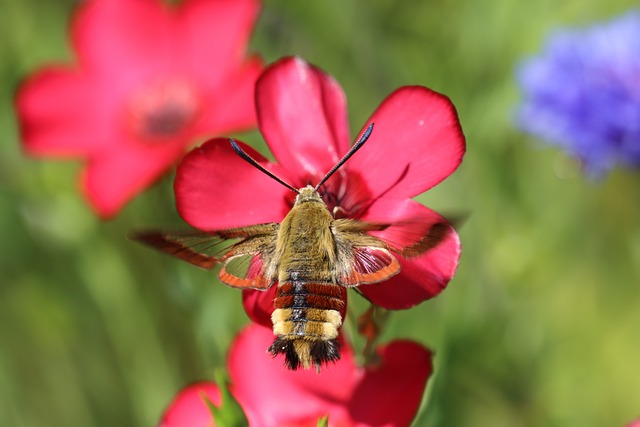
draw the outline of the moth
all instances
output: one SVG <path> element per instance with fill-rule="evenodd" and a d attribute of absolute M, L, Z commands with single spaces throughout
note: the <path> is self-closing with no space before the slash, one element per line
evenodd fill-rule
<path fill-rule="evenodd" d="M 388 242 L 370 233 L 388 229 L 391 224 L 368 223 L 354 219 L 334 218 L 319 193 L 320 188 L 342 165 L 362 147 L 372 133 L 373 122 L 341 160 L 314 186 L 308 185 L 298 190 L 266 169 L 230 140 L 233 150 L 245 160 L 297 194 L 294 205 L 281 223 L 271 223 L 221 230 L 182 232 L 147 231 L 135 233 L 132 237 L 138 241 L 200 267 L 209 269 L 221 264 L 218 276 L 223 283 L 234 288 L 264 290 L 277 286 L 273 312 L 271 316 L 275 338 L 268 350 L 273 356 L 284 354 L 286 368 L 293 370 L 300 368 L 320 370 L 321 365 L 338 360 L 340 356 L 338 335 L 346 308 L 347 288 L 382 282 L 399 273 L 401 267 L 396 255 L 408 258 L 424 253 L 441 242 L 451 227 L 448 223 L 437 223 L 419 231 L 410 244 L 400 245 Z"/>

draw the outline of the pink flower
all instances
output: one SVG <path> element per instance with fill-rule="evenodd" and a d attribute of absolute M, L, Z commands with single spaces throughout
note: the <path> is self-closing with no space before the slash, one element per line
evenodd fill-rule
<path fill-rule="evenodd" d="M 431 354 L 428 350 L 416 343 L 408 341 L 395 341 L 378 349 L 379 365 L 362 368 L 355 365 L 352 350 L 345 344 L 343 351 L 343 358 L 334 365 L 327 366 L 318 374 L 308 371 L 293 372 L 283 369 L 281 360 L 272 359 L 264 350 L 272 340 L 271 330 L 258 325 L 251 325 L 241 332 L 233 344 L 228 357 L 228 372 L 232 383 L 231 392 L 245 412 L 251 427 L 301 427 L 306 426 L 315 427 L 319 418 L 329 416 L 329 426 L 408 426 L 418 410 L 427 380 L 432 371 Z M 203 427 L 212 425 L 211 416 L 202 398 L 202 391 L 217 405 L 217 388 L 212 383 L 201 383 L 183 390 L 168 408 L 161 423 L 162 427 Z"/>
<path fill-rule="evenodd" d="M 79 7 L 71 28 L 71 40 L 78 59 L 74 65 L 48 66 L 28 77 L 18 90 L 16 106 L 25 151 L 33 156 L 84 159 L 86 165 L 81 181 L 82 187 L 93 208 L 103 218 L 113 216 L 132 198 L 153 183 L 182 156 L 187 146 L 199 137 L 255 127 L 256 120 L 253 103 L 254 84 L 263 66 L 257 57 L 245 58 L 245 49 L 259 9 L 258 0 L 184 0 L 174 7 L 161 0 L 89 0 Z"/>
<path fill-rule="evenodd" d="M 397 90 L 387 97 L 365 124 L 376 123 L 366 145 L 346 163 L 320 190 L 327 205 L 338 216 L 394 225 L 376 234 L 394 245 L 409 245 L 429 231 L 434 224 L 444 225 L 437 237 L 437 245 L 422 255 L 409 259 L 400 258 L 401 272 L 384 283 L 360 286 L 359 290 L 373 303 L 389 309 L 408 308 L 434 296 L 444 289 L 456 270 L 460 252 L 459 236 L 441 215 L 410 199 L 442 181 L 458 167 L 465 151 L 465 142 L 455 109 L 448 98 L 424 87 L 408 86 Z M 277 161 L 272 163 L 250 148 L 243 145 L 248 153 L 286 181 L 299 188 L 311 183 L 315 185 L 350 147 L 345 97 L 338 83 L 330 76 L 298 58 L 285 58 L 268 67 L 256 84 L 256 102 L 259 127 Z M 268 222 L 280 222 L 292 206 L 295 194 L 247 163 L 233 152 L 227 140 L 213 139 L 187 155 L 178 167 L 175 185 L 177 208 L 182 218 L 197 229 L 214 230 Z M 269 325 L 275 291 L 274 286 L 268 292 L 244 291 L 245 309 L 254 320 Z"/>
<path fill-rule="evenodd" d="M 189 386 L 180 391 L 173 400 L 170 407 L 163 416 L 160 423 L 160 427 L 214 427 L 215 425 L 212 420 L 211 412 L 207 404 L 207 400 L 216 406 L 221 406 L 221 394 L 218 388 L 214 383 L 200 382 Z"/>

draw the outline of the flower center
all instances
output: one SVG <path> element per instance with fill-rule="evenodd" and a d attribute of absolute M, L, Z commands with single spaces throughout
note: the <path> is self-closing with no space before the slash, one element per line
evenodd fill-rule
<path fill-rule="evenodd" d="M 129 103 L 128 116 L 128 126 L 137 138 L 148 143 L 165 142 L 180 136 L 192 125 L 198 115 L 200 108 L 200 103 L 196 93 L 192 86 L 181 81 L 171 80 L 147 87 L 136 93 Z"/>
<path fill-rule="evenodd" d="M 360 218 L 368 208 L 371 202 L 371 192 L 366 183 L 359 174 L 349 173 L 345 171 L 339 171 L 334 175 L 318 190 L 320 195 L 330 211 L 336 219 L 343 218 Z M 301 188 L 307 185 L 314 185 L 322 177 L 309 177 L 308 179 L 302 180 L 303 184 L 298 187 Z M 291 208 L 295 200 L 295 195 L 289 195 L 288 203 Z"/>

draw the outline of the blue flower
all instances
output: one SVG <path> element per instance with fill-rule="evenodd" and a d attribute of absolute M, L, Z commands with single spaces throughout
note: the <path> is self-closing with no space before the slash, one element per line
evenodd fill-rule
<path fill-rule="evenodd" d="M 636 11 L 619 18 L 581 30 L 559 30 L 550 36 L 544 52 L 539 56 L 531 58 L 519 67 L 518 76 L 524 95 L 524 101 L 517 114 L 518 124 L 522 130 L 540 137 L 562 148 L 571 155 L 581 160 L 587 172 L 593 175 L 601 175 L 608 171 L 617 163 L 629 167 L 640 167 L 640 12 Z"/>

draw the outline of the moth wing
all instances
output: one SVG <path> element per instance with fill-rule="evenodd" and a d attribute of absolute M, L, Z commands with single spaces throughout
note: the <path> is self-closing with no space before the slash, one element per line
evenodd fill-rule
<path fill-rule="evenodd" d="M 348 287 L 381 282 L 400 272 L 400 265 L 397 259 L 391 252 L 385 242 L 374 236 L 367 234 L 369 224 L 349 219 L 338 219 L 333 222 L 332 230 L 336 245 L 337 271 L 337 281 L 342 285 Z"/>
<path fill-rule="evenodd" d="M 386 280 L 400 272 L 400 265 L 398 261 L 387 249 L 371 246 L 353 247 L 353 258 L 350 271 L 346 274 L 342 275 L 339 282 L 344 286 L 354 286 L 381 282 Z"/>
<path fill-rule="evenodd" d="M 429 222 L 422 217 L 406 218 L 401 221 L 388 224 L 364 222 L 352 219 L 336 219 L 333 224 L 333 232 L 336 240 L 338 253 L 339 281 L 345 286 L 355 286 L 361 284 L 376 283 L 386 280 L 399 272 L 401 267 L 395 255 L 405 258 L 411 258 L 419 256 L 435 248 L 456 233 L 452 225 L 443 217 L 436 215 Z"/>
<path fill-rule="evenodd" d="M 412 258 L 420 256 L 436 248 L 456 234 L 455 229 L 448 220 L 438 215 L 430 221 L 426 221 L 422 218 L 406 219 L 400 222 L 389 224 L 383 229 L 373 230 L 372 233 L 381 240 L 385 242 L 393 253 L 397 254 L 405 258 Z"/>
<path fill-rule="evenodd" d="M 244 289 L 250 289 L 265 290 L 272 286 L 276 278 L 274 273 L 267 273 L 268 267 L 272 263 L 273 249 L 270 253 L 261 251 L 253 252 L 239 253 L 227 259 L 224 263 L 218 275 L 221 281 L 229 286 Z"/>
<path fill-rule="evenodd" d="M 166 230 L 146 230 L 144 231 L 139 231 L 129 234 L 131 239 L 157 250 L 202 268 L 211 269 L 217 264 L 233 244 L 214 233 L 210 233 L 194 230 L 164 231 Z"/>
<path fill-rule="evenodd" d="M 202 268 L 210 269 L 219 263 L 224 263 L 218 277 L 227 285 L 240 288 L 267 289 L 275 280 L 275 269 L 271 268 L 279 224 L 275 223 L 270 223 L 251 226 L 215 231 L 185 230 L 173 232 L 155 230 L 136 232 L 131 235 L 132 239 Z"/>

